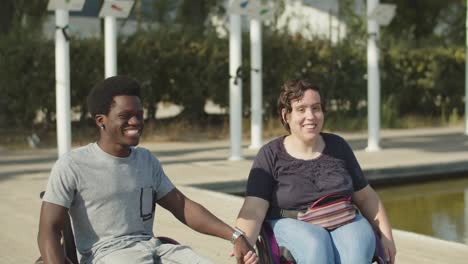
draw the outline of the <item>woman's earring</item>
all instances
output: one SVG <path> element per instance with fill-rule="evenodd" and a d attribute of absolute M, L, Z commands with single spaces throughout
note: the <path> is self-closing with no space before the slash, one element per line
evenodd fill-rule
<path fill-rule="evenodd" d="M 105 126 L 103 125 L 100 126 L 101 129 L 105 129 Z"/>

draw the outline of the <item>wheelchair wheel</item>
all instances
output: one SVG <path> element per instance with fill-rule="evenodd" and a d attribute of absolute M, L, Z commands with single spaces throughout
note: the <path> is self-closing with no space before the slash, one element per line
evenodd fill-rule
<path fill-rule="evenodd" d="M 283 247 L 279 247 L 277 243 L 273 232 L 271 228 L 268 224 L 264 223 L 261 229 L 260 235 L 256 242 L 257 254 L 260 264 L 294 264 L 296 263 L 294 259 L 289 250 Z"/>
<path fill-rule="evenodd" d="M 267 238 L 269 236 L 267 236 L 262 228 L 259 238 L 257 239 L 256 246 L 256 252 L 259 260 L 259 264 L 279 264 L 279 262 L 275 262 L 272 257 L 271 251 L 271 247 L 270 243 Z"/>

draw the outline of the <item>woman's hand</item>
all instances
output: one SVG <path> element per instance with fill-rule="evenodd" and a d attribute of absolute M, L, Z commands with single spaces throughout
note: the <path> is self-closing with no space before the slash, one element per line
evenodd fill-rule
<path fill-rule="evenodd" d="M 382 236 L 381 239 L 383 249 L 386 263 L 392 264 L 396 263 L 395 262 L 396 249 L 394 241 L 392 239 L 388 239 L 386 236 Z"/>
<path fill-rule="evenodd" d="M 244 236 L 240 236 L 235 242 L 233 251 L 231 251 L 230 255 L 231 257 L 235 256 L 238 264 L 255 264 L 258 262 L 258 258 L 253 247 L 252 247 Z"/>
<path fill-rule="evenodd" d="M 254 251 L 249 251 L 245 256 L 244 254 L 243 260 L 244 262 L 242 263 L 247 264 L 257 264 L 258 262 L 258 258 L 256 254 L 255 255 Z"/>

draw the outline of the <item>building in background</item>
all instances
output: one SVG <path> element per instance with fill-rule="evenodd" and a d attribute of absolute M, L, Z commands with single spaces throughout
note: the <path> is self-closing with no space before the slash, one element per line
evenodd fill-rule
<path fill-rule="evenodd" d="M 340 18 L 340 8 L 339 3 L 344 1 L 334 0 L 284 0 L 284 2 L 277 1 L 273 1 L 275 4 L 280 6 L 275 27 L 280 30 L 284 30 L 293 35 L 302 37 L 306 39 L 310 39 L 317 37 L 329 39 L 334 43 L 346 36 L 347 28 L 344 19 Z M 82 11 L 78 12 L 70 12 L 70 22 L 69 33 L 74 36 L 82 38 L 91 37 L 98 37 L 102 35 L 103 26 L 101 20 L 98 16 L 101 2 L 93 0 L 86 0 Z M 124 35 L 131 35 L 140 27 L 145 29 L 152 28 L 157 28 L 159 23 L 154 19 L 150 19 L 158 16 L 154 3 L 161 0 L 139 0 L 135 5 L 129 18 L 124 20 L 118 19 L 118 26 L 119 34 Z M 220 14 L 212 13 L 207 19 L 216 29 L 220 37 L 224 38 L 228 36 L 227 31 L 227 19 L 225 14 Z M 55 21 L 53 12 L 50 12 L 48 18 L 44 24 L 44 33 L 47 38 L 54 38 Z M 171 0 L 169 10 L 165 11 L 169 13 L 168 19 L 176 25 L 176 10 L 183 0 Z M 359 14 L 364 14 L 365 7 L 362 0 L 350 0 L 353 4 L 353 10 Z M 248 23 L 244 23 L 244 31 L 248 31 Z M 137 16 L 142 16 L 144 21 L 138 21 Z M 224 5 L 226 9 L 229 1 L 225 0 Z"/>
<path fill-rule="evenodd" d="M 344 38 L 347 33 L 347 28 L 344 19 L 340 17 L 340 9 L 339 2 L 343 3 L 345 1 L 333 0 L 285 0 L 284 12 L 279 17 L 277 23 L 277 27 L 284 30 L 294 35 L 298 35 L 306 39 L 311 39 L 315 37 L 330 39 L 333 44 Z M 355 0 L 352 4 L 352 9 L 359 14 L 363 14 L 364 6 L 362 0 Z"/>

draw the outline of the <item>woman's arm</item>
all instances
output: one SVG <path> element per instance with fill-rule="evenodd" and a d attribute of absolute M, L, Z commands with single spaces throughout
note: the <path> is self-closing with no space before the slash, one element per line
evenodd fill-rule
<path fill-rule="evenodd" d="M 244 201 L 243 205 L 240 211 L 236 222 L 236 226 L 240 229 L 245 232 L 247 239 L 252 246 L 255 245 L 258 236 L 267 211 L 269 207 L 269 202 L 263 199 L 256 197 L 251 196 L 247 196 Z"/>
<path fill-rule="evenodd" d="M 379 233 L 381 238 L 383 248 L 388 261 L 393 264 L 395 260 L 396 250 L 393 238 L 391 227 L 382 202 L 377 194 L 374 189 L 368 185 L 360 190 L 354 193 L 353 199 L 355 203 L 363 215 Z"/>

